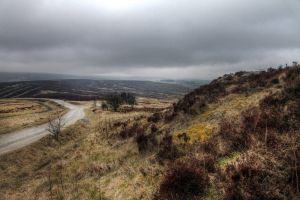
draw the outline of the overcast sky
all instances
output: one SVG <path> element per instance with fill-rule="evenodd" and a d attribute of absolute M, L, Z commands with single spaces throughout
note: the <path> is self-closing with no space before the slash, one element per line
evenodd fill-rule
<path fill-rule="evenodd" d="M 131 76 L 181 78 L 212 78 L 227 72 L 258 69 L 265 67 L 300 61 L 300 0 L 133 0 L 0 0 L 0 71 L 23 72 L 40 72 L 82 74 L 105 74 Z"/>

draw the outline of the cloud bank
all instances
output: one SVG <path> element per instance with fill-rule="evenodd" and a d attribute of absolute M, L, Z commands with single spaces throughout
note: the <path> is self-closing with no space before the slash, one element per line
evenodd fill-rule
<path fill-rule="evenodd" d="M 211 78 L 227 72 L 242 70 L 251 70 L 269 66 L 275 66 L 300 59 L 300 0 L 294 0 L 201 0 L 73 0 L 0 0 L 0 71 L 41 72 L 83 74 L 107 74 L 150 77 L 197 78 Z"/>

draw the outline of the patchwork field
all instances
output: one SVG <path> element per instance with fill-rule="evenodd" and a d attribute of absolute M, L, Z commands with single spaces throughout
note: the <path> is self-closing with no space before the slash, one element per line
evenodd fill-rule
<path fill-rule="evenodd" d="M 24 128 L 29 127 L 47 122 L 48 116 L 54 111 L 59 110 L 64 113 L 66 110 L 65 108 L 51 101 L 40 99 L 0 99 L 0 134 L 4 134 L 7 133 Z"/>

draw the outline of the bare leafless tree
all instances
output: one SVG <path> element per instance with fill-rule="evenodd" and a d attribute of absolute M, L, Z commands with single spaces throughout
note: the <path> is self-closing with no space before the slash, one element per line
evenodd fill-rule
<path fill-rule="evenodd" d="M 47 129 L 51 134 L 54 138 L 55 140 L 59 142 L 59 137 L 61 133 L 62 129 L 65 125 L 63 118 L 63 113 L 58 110 L 57 110 L 49 116 L 48 121 L 48 125 Z"/>
<path fill-rule="evenodd" d="M 61 110 L 55 110 L 48 118 L 48 125 L 47 129 L 51 134 L 55 140 L 59 143 L 59 149 L 61 152 L 62 154 L 61 143 L 59 137 L 63 128 L 65 125 L 65 123 L 63 117 L 63 112 L 59 111 Z M 60 173 L 60 182 L 62 190 L 62 194 L 64 197 L 64 193 L 63 174 L 63 157 L 64 156 L 60 155 L 60 167 L 59 165 Z"/>

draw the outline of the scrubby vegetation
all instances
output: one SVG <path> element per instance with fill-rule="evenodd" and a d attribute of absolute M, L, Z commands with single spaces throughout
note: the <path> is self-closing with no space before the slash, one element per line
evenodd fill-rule
<path fill-rule="evenodd" d="M 102 104 L 102 109 L 104 104 L 105 106 L 106 104 L 105 108 L 108 108 L 107 104 L 108 106 L 112 108 L 113 111 L 117 111 L 119 107 L 123 104 L 127 104 L 131 106 L 132 108 L 136 103 L 136 98 L 134 94 L 124 92 L 119 94 L 117 93 L 110 94 L 105 97 L 106 103 Z"/>
<path fill-rule="evenodd" d="M 186 117 L 192 121 L 183 128 L 177 125 L 179 129 L 187 131 L 177 135 L 180 143 L 189 141 L 193 143 L 185 152 L 195 156 L 200 154 L 199 162 L 204 157 L 209 158 L 208 165 L 211 170 L 207 170 L 207 174 L 214 177 L 210 182 L 212 186 L 207 198 L 220 199 L 299 199 L 299 165 L 298 161 L 300 152 L 296 141 L 299 141 L 300 107 L 300 67 L 296 66 L 287 68 L 271 69 L 265 72 L 253 73 L 241 72 L 219 78 L 207 86 L 203 86 L 186 96 L 172 107 L 174 108 L 165 114 L 166 123 L 176 126 L 176 123 L 184 122 Z M 216 119 L 218 123 L 218 128 L 208 133 L 203 122 L 215 123 Z M 238 96 L 245 95 L 244 102 L 236 101 Z M 189 140 L 198 132 L 198 140 Z M 183 159 L 185 164 L 189 163 L 184 155 Z M 165 181 L 161 181 L 161 187 L 165 187 Z M 223 109 L 228 103 L 231 107 Z M 189 199 L 188 194 L 182 199 Z M 237 110 L 231 106 L 238 106 Z M 176 191 L 171 192 L 176 196 Z"/>
<path fill-rule="evenodd" d="M 202 197 L 205 193 L 207 189 L 210 185 L 208 175 L 204 169 L 198 166 L 193 162 L 189 163 L 177 163 L 169 167 L 165 174 L 161 183 L 160 184 L 157 194 L 155 194 L 154 199 L 162 200 L 169 199 L 183 199 L 181 200 L 190 199 L 194 199 Z"/>
<path fill-rule="evenodd" d="M 238 72 L 234 74 L 225 75 L 190 93 L 170 107 L 157 111 L 133 110 L 129 112 L 111 112 L 105 108 L 98 112 L 87 111 L 90 123 L 82 125 L 81 134 L 75 136 L 80 138 L 80 142 L 72 140 L 69 145 L 63 143 L 63 173 L 64 187 L 62 191 L 59 186 L 59 179 L 53 177 L 53 194 L 63 193 L 63 199 L 154 199 L 160 200 L 215 199 L 233 200 L 238 199 L 299 199 L 300 147 L 299 143 L 300 139 L 299 125 L 300 121 L 300 66 L 291 67 L 275 69 L 271 68 L 263 72 Z M 45 198 L 50 196 L 50 182 L 46 181 L 49 169 L 49 162 L 44 162 L 30 158 L 36 168 L 30 170 L 26 169 L 20 170 L 19 164 L 11 164 L 13 156 L 20 163 L 18 155 L 1 157 L 1 173 L 12 177 L 1 182 L 0 195 L 17 199 L 22 191 Z M 56 168 L 59 162 L 55 163 L 55 158 L 51 165 L 51 175 L 55 177 Z M 26 177 L 21 179 L 23 183 L 13 189 L 12 186 L 19 177 Z M 53 155 L 49 155 L 48 151 L 44 150 L 45 154 L 53 160 Z M 14 169 L 8 168 L 7 162 L 12 165 Z"/>

